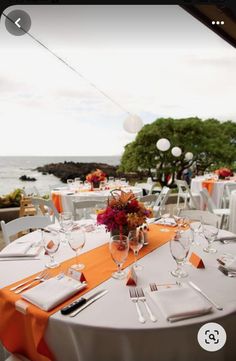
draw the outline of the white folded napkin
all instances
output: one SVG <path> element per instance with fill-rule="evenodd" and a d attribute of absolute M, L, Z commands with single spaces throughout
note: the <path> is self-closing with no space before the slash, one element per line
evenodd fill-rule
<path fill-rule="evenodd" d="M 61 303 L 75 294 L 79 291 L 85 288 L 87 284 L 79 282 L 69 277 L 66 276 L 60 277 L 55 277 L 43 282 L 36 286 L 22 293 L 22 298 L 23 298 L 41 309 L 45 311 L 49 311 Z"/>
<path fill-rule="evenodd" d="M 183 287 L 173 288 L 149 292 L 150 296 L 157 304 L 168 321 L 173 322 L 189 318 L 200 316 L 206 314 L 210 312 L 212 308 L 206 300 L 194 290 L 187 286 L 181 286 Z"/>
<path fill-rule="evenodd" d="M 35 247 L 34 243 L 30 242 L 21 243 L 13 242 L 2 250 L 0 253 L 0 258 L 11 257 L 31 257 L 36 256 L 39 252 L 39 246 Z"/>
<path fill-rule="evenodd" d="M 154 222 L 156 224 L 171 226 L 175 227 L 177 224 L 175 220 L 173 219 L 175 218 L 165 217 L 167 218 L 162 218 Z"/>
<path fill-rule="evenodd" d="M 224 264 L 224 269 L 225 267 L 228 271 L 232 271 L 236 272 L 236 259 L 232 260 L 227 261 L 225 265 Z"/>

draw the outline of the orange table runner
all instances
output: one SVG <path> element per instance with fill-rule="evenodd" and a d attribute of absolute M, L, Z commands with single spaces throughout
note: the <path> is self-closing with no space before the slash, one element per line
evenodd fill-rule
<path fill-rule="evenodd" d="M 213 191 L 215 180 L 207 180 L 202 182 L 202 187 L 207 189 L 209 194 L 211 195 Z"/>
<path fill-rule="evenodd" d="M 8 290 L 14 285 L 19 284 L 22 280 L 6 287 L 0 290 L 0 313 L 1 317 L 0 330 L 0 338 L 4 346 L 12 353 L 18 353 L 27 357 L 32 361 L 42 361 L 55 360 L 44 339 L 44 333 L 45 333 L 49 317 L 67 304 L 71 303 L 72 301 L 110 278 L 112 273 L 116 268 L 115 264 L 112 260 L 110 254 L 108 245 L 107 243 L 79 256 L 81 261 L 85 264 L 84 274 L 89 286 L 83 291 L 58 306 L 48 313 L 33 305 L 29 304 L 25 315 L 15 309 L 15 302 L 22 297 Z M 149 240 L 149 244 L 140 250 L 139 258 L 141 258 L 167 242 L 172 238 L 176 230 L 175 228 L 168 227 L 169 232 L 160 232 L 160 225 L 150 225 L 150 230 L 148 234 Z M 64 271 L 75 262 L 75 257 L 63 262 L 59 268 L 50 270 L 53 276 Z M 126 267 L 133 263 L 134 259 L 133 253 L 131 251 L 124 266 Z M 28 279 L 32 278 L 33 276 L 28 277 Z"/>

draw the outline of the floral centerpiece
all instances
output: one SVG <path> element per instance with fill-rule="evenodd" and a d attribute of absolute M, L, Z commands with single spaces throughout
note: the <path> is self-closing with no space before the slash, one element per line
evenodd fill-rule
<path fill-rule="evenodd" d="M 106 179 L 106 175 L 102 170 L 98 169 L 96 169 L 96 170 L 90 173 L 86 176 L 86 180 L 91 183 L 92 187 L 97 188 L 99 188 L 100 182 L 105 180 Z"/>
<path fill-rule="evenodd" d="M 129 230 L 140 226 L 145 222 L 147 217 L 152 217 L 152 210 L 145 208 L 143 203 L 138 201 L 132 191 L 128 192 L 120 191 L 119 192 L 115 190 L 111 192 L 106 209 L 100 211 L 97 216 L 97 223 L 102 224 L 106 226 L 106 230 L 111 232 L 111 234 L 128 234 Z"/>
<path fill-rule="evenodd" d="M 228 168 L 222 167 L 222 168 L 215 170 L 215 173 L 220 177 L 218 178 L 224 179 L 233 175 L 233 172 Z"/>

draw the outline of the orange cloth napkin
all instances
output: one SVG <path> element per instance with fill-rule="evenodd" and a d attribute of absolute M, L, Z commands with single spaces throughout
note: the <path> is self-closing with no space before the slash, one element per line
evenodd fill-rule
<path fill-rule="evenodd" d="M 62 202 L 61 195 L 59 193 L 55 192 L 55 194 L 53 191 L 52 196 L 52 201 L 54 204 L 59 213 L 63 212 Z"/>
<path fill-rule="evenodd" d="M 202 182 L 202 187 L 207 189 L 209 194 L 211 195 L 213 191 L 215 180 L 206 180 Z"/>
<path fill-rule="evenodd" d="M 70 303 L 75 299 L 78 298 L 78 294 L 74 296 L 62 304 L 58 306 L 49 312 L 45 312 L 33 305 L 29 304 L 26 315 L 16 310 L 15 306 L 15 302 L 20 299 L 20 296 L 8 290 L 14 285 L 10 285 L 0 290 L 0 313 L 1 317 L 0 328 L 0 338 L 3 344 L 10 352 L 22 354 L 27 357 L 32 361 L 42 361 L 55 360 L 51 352 L 44 339 L 44 335 L 47 327 L 48 319 L 51 315 L 59 310 L 66 305 Z M 116 267 L 110 255 L 108 244 L 105 244 L 80 256 L 81 262 L 85 264 L 84 275 L 88 283 L 88 287 L 84 291 L 80 292 L 80 296 L 102 283 L 111 277 L 112 273 Z M 171 229 L 165 233 L 159 231 L 162 226 L 156 225 L 150 225 L 149 240 L 149 244 L 141 249 L 138 258 L 141 258 L 167 242 L 174 236 L 175 230 Z M 61 272 L 65 272 L 75 261 L 75 257 L 62 263 L 59 269 L 52 269 L 50 274 L 55 275 Z M 133 253 L 129 252 L 128 258 L 125 264 L 126 267 L 133 263 L 134 259 Z M 23 281 L 15 282 L 14 286 Z"/>

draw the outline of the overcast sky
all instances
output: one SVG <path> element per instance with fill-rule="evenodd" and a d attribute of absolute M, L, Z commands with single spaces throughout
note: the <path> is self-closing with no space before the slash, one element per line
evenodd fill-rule
<path fill-rule="evenodd" d="M 197 116 L 204 119 L 212 117 L 222 120 L 236 120 L 235 93 L 236 84 L 235 49 L 178 6 L 106 6 L 82 5 L 76 6 L 20 6 L 7 9 L 6 14 L 17 7 L 23 9 L 30 15 L 32 22 L 31 33 L 75 67 L 86 77 L 121 104 L 127 110 L 142 117 L 144 123 L 150 123 L 158 117 L 182 117 Z M 4 18 L 2 16 L 0 26 L 0 117 L 2 126 L 0 148 L 0 155 L 118 155 L 122 153 L 124 145 L 133 140 L 135 136 L 124 132 L 123 122 L 127 115 L 93 89 L 90 85 L 75 74 L 26 35 L 17 38 L 6 31 Z"/>

